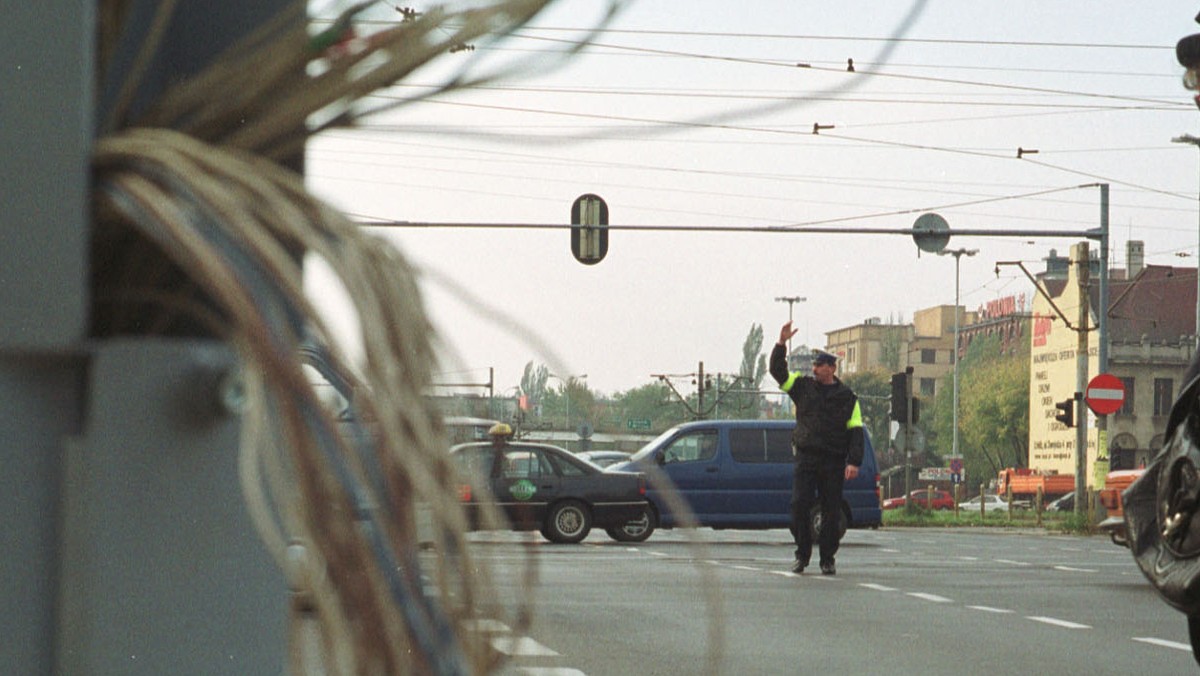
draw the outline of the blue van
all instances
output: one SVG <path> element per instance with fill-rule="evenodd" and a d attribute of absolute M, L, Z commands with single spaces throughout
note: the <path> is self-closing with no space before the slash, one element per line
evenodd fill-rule
<path fill-rule="evenodd" d="M 693 514 L 695 525 L 715 528 L 762 529 L 789 527 L 793 469 L 791 435 L 795 422 L 787 420 L 720 420 L 688 422 L 671 428 L 639 450 L 626 462 L 610 466 L 611 470 L 645 472 L 650 510 L 645 523 L 633 522 L 608 534 L 621 541 L 643 541 L 655 527 L 668 528 L 684 525 L 671 508 L 664 479 L 668 479 Z M 858 477 L 845 483 L 839 537 L 848 528 L 880 527 L 882 515 L 878 485 L 878 467 L 869 435 L 865 435 L 864 457 Z M 813 509 L 814 529 L 821 530 L 819 509 Z"/>

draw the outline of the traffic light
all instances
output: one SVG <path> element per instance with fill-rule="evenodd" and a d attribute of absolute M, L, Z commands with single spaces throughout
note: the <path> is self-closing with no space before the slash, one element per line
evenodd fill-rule
<path fill-rule="evenodd" d="M 890 416 L 892 420 L 899 422 L 907 422 L 907 373 L 895 373 L 891 377 Z"/>
<path fill-rule="evenodd" d="M 574 256 L 578 261 L 587 265 L 593 265 L 599 262 L 605 257 L 608 247 L 608 208 L 602 197 L 589 193 L 578 197 L 571 207 L 571 249 Z"/>
<path fill-rule="evenodd" d="M 908 423 L 908 401 L 912 401 L 912 417 L 911 422 L 916 423 L 919 419 L 919 399 L 911 396 L 911 366 L 906 372 L 893 374 L 891 378 L 890 419 L 902 423 Z"/>
<path fill-rule="evenodd" d="M 1069 428 L 1074 427 L 1074 413 L 1075 403 L 1074 399 L 1068 399 L 1061 402 L 1056 403 L 1055 407 L 1060 412 L 1055 415 L 1056 420 Z"/>

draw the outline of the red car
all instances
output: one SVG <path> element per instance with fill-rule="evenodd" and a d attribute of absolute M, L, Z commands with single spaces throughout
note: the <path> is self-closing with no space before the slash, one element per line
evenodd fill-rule
<path fill-rule="evenodd" d="M 949 510 L 954 508 L 955 504 L 953 497 L 948 491 L 938 490 L 932 490 L 932 500 L 930 500 L 930 491 L 923 489 L 910 491 L 908 496 L 902 496 L 885 500 L 882 505 L 883 509 L 893 509 L 903 507 L 911 500 L 913 505 L 936 510 Z"/>

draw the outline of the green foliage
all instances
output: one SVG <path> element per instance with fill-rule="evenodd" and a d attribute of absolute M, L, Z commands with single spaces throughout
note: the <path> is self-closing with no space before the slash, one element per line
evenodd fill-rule
<path fill-rule="evenodd" d="M 721 382 L 721 388 L 726 390 L 728 394 L 714 393 L 721 397 L 715 410 L 722 418 L 759 419 L 762 406 L 762 398 L 757 392 L 767 372 L 767 361 L 763 348 L 764 332 L 761 324 L 753 324 L 742 346 L 742 359 L 736 379 L 732 382 Z M 706 407 L 710 405 L 706 399 Z"/>
<path fill-rule="evenodd" d="M 867 428 L 878 457 L 882 458 L 888 446 L 889 432 L 889 424 L 890 372 L 876 369 L 846 375 L 841 381 L 853 390 L 858 397 L 865 427 Z"/>
<path fill-rule="evenodd" d="M 549 375 L 548 368 L 544 365 L 539 365 L 535 366 L 533 360 L 526 364 L 521 381 L 520 386 L 521 392 L 528 396 L 530 402 L 541 402 L 546 390 L 546 386 Z"/>
<path fill-rule="evenodd" d="M 959 365 L 959 448 L 969 484 L 974 486 L 994 479 L 1000 469 L 1013 466 L 1022 467 L 1028 463 L 1028 405 L 1029 375 L 1027 347 L 1014 354 L 1001 354 L 1000 336 L 985 336 L 973 340 Z M 953 373 L 947 374 L 940 385 L 936 408 L 932 412 L 930 425 L 937 448 L 942 454 L 949 454 L 952 448 L 953 422 Z"/>
<path fill-rule="evenodd" d="M 889 316 L 889 324 L 881 341 L 881 362 L 884 368 L 890 373 L 899 372 L 904 342 L 904 335 L 907 329 L 896 318 Z"/>
<path fill-rule="evenodd" d="M 657 432 L 689 419 L 682 407 L 667 390 L 665 386 L 655 381 L 633 389 L 615 394 L 611 401 L 611 416 L 623 425 L 625 420 L 638 419 L 647 419 L 651 421 L 652 429 Z"/>

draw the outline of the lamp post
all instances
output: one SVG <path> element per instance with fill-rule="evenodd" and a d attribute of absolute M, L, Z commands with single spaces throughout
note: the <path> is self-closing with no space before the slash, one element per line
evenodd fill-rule
<path fill-rule="evenodd" d="M 959 457 L 959 427 L 958 423 L 959 401 L 959 390 L 958 359 L 960 323 L 959 317 L 960 311 L 959 303 L 960 285 L 960 264 L 962 255 L 973 256 L 978 253 L 978 249 L 965 249 L 961 248 L 954 250 L 941 250 L 937 255 L 952 255 L 955 259 L 955 299 L 954 310 L 955 316 L 954 331 L 953 366 L 952 377 L 953 385 L 952 422 L 952 456 Z"/>
<path fill-rule="evenodd" d="M 1200 250 L 1198 250 L 1197 281 L 1197 303 L 1196 314 L 1195 337 L 1195 348 L 1200 350 Z M 1187 134 L 1182 135 L 1171 139 L 1174 143 L 1185 143 L 1194 145 L 1200 148 L 1200 138 Z M 1198 193 L 1198 202 L 1200 202 L 1200 193 Z"/>
<path fill-rule="evenodd" d="M 784 302 L 788 303 L 789 311 L 789 323 L 793 320 L 793 307 L 796 302 L 806 302 L 807 297 L 791 296 L 775 297 L 775 302 Z M 791 341 L 789 337 L 788 346 L 788 354 L 790 360 L 791 351 L 792 351 Z M 807 344 L 808 337 L 807 332 L 807 324 L 806 329 L 805 343 Z"/>

